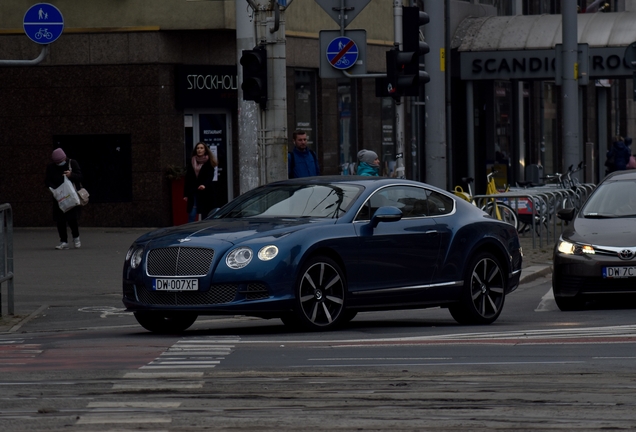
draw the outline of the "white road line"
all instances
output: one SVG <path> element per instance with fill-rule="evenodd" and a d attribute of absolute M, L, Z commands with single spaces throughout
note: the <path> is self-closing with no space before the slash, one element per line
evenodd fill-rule
<path fill-rule="evenodd" d="M 151 365 L 167 365 L 171 364 L 178 365 L 188 365 L 209 364 L 218 364 L 221 362 L 219 361 L 215 361 L 209 360 L 211 361 L 157 361 L 150 364 Z"/>
<path fill-rule="evenodd" d="M 155 373 L 151 372 L 129 372 L 124 375 L 124 378 L 131 379 L 147 379 L 170 378 L 199 378 L 203 376 L 203 372 L 159 372 Z"/>
<path fill-rule="evenodd" d="M 131 381 L 130 383 L 113 384 L 113 389 L 124 389 L 131 390 L 129 389 L 142 390 L 160 390 L 183 389 L 197 389 L 203 387 L 204 381 L 182 382 L 143 382 L 135 382 Z"/>
<path fill-rule="evenodd" d="M 553 291 L 552 286 L 549 291 L 542 297 L 540 302 L 538 306 L 536 307 L 535 312 L 544 312 L 548 311 L 559 310 L 555 303 Z"/>
<path fill-rule="evenodd" d="M 440 363 L 414 363 L 370 364 L 336 364 L 320 365 L 320 367 L 330 368 L 339 367 L 347 368 L 356 367 L 388 367 L 411 366 L 463 366 L 470 365 L 474 366 L 479 365 L 492 365 L 496 366 L 501 365 L 529 365 L 578 364 L 587 363 L 584 361 L 538 361 L 536 362 L 469 362 L 461 363 L 463 362 Z M 317 365 L 299 365 L 289 367 L 299 369 L 304 368 L 315 368 Z"/>
<path fill-rule="evenodd" d="M 148 366 L 143 366 L 139 369 L 178 369 L 183 368 L 181 369 L 203 368 L 213 368 L 217 365 L 196 365 L 198 366 L 192 365 L 178 366 L 172 365 L 168 366 L 156 365 L 146 365 Z"/>
<path fill-rule="evenodd" d="M 164 416 L 143 414 L 128 413 L 124 414 L 93 415 L 89 414 L 81 417 L 77 420 L 76 424 L 120 424 L 143 423 L 171 423 L 173 418 Z"/>
<path fill-rule="evenodd" d="M 234 344 L 240 341 L 240 338 L 234 337 L 213 337 L 211 338 L 199 337 L 197 338 L 186 338 L 178 341 L 161 354 L 156 359 L 140 368 L 141 369 L 163 369 L 172 368 L 176 369 L 197 368 L 206 368 L 215 367 L 231 353 L 235 346 Z"/>
<path fill-rule="evenodd" d="M 87 408 L 148 408 L 152 409 L 169 408 L 177 408 L 181 406 L 181 402 L 164 402 L 160 401 L 152 402 L 137 402 L 133 401 L 125 402 L 102 402 L 99 401 L 95 402 L 89 402 Z"/>
<path fill-rule="evenodd" d="M 430 361 L 435 360 L 451 360 L 451 357 L 443 357 L 437 358 L 433 357 L 429 358 L 425 357 L 426 358 L 310 358 L 306 360 L 311 361 L 385 361 L 390 360 L 394 361 L 407 360 L 413 361 L 418 360 L 426 360 Z"/>

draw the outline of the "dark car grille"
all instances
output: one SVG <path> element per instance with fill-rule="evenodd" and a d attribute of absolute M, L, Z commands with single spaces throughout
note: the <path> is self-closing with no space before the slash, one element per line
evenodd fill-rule
<path fill-rule="evenodd" d="M 144 288 L 137 288 L 137 294 L 140 302 L 144 304 L 153 305 L 212 305 L 232 302 L 236 297 L 238 290 L 238 285 L 234 284 L 219 284 L 210 286 L 209 291 L 187 292 L 160 292 L 148 290 Z"/>
<path fill-rule="evenodd" d="M 183 247 L 171 247 L 167 248 L 154 249 L 149 252 L 147 262 L 147 272 L 149 276 L 154 276 L 159 277 L 163 276 L 167 277 L 180 276 L 205 276 L 209 271 L 214 255 L 214 249 Z"/>
<path fill-rule="evenodd" d="M 605 279 L 601 277 L 587 277 L 573 276 L 569 275 L 565 277 L 557 275 L 556 282 L 559 288 L 559 292 L 563 294 L 574 294 L 578 293 L 587 294 L 633 293 L 636 293 L 636 281 L 632 278 Z"/>

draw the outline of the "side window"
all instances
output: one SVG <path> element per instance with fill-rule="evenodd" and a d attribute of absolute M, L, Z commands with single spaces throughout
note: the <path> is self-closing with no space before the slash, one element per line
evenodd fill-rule
<path fill-rule="evenodd" d="M 452 212 L 454 204 L 453 200 L 445 195 L 432 191 L 427 191 L 428 197 L 428 212 L 430 216 L 443 215 L 448 214 Z"/>
<path fill-rule="evenodd" d="M 403 213 L 403 218 L 423 217 L 431 215 L 430 206 L 428 202 L 428 198 L 431 192 L 423 188 L 412 186 L 392 186 L 380 190 L 374 193 L 367 201 L 358 214 L 356 220 L 369 220 L 379 207 L 388 206 L 393 206 L 399 208 Z M 436 207 L 434 214 L 440 214 Z"/>

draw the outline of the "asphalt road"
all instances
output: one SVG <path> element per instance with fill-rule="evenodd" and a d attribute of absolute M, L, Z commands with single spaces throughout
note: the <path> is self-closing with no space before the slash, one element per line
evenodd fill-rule
<path fill-rule="evenodd" d="M 162 336 L 145 332 L 123 308 L 120 299 L 120 271 L 128 245 L 143 230 L 84 230 L 81 250 L 54 251 L 55 230 L 24 230 L 16 247 L 16 302 L 17 320 L 4 320 L 0 340 L 0 431 L 248 430 L 591 430 L 636 428 L 634 354 L 636 335 L 632 304 L 599 304 L 589 310 L 565 313 L 558 310 L 550 293 L 550 278 L 544 277 L 523 285 L 507 299 L 501 317 L 490 326 L 459 326 L 444 309 L 362 313 L 343 330 L 325 333 L 290 332 L 280 321 L 237 317 L 202 317 L 183 335 Z"/>

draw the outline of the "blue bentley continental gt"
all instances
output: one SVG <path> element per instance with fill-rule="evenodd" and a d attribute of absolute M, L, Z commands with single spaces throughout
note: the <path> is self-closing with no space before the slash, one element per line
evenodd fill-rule
<path fill-rule="evenodd" d="M 358 312 L 385 310 L 445 307 L 460 324 L 490 324 L 501 314 L 506 295 L 518 287 L 523 254 L 515 227 L 491 217 L 475 206 L 441 189 L 414 181 L 376 177 L 323 176 L 275 182 L 245 193 L 199 222 L 157 230 L 143 235 L 132 244 L 126 256 L 123 271 L 123 303 L 145 329 L 160 333 L 181 332 L 190 327 L 200 315 L 241 315 L 280 319 L 289 327 L 311 330 L 330 330 L 352 320 Z"/>

